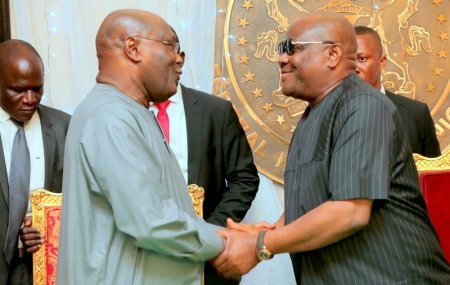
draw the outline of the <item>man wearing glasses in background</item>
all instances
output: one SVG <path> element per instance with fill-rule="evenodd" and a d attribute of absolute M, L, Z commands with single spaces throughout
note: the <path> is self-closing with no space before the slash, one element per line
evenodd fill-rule
<path fill-rule="evenodd" d="M 298 124 L 290 145 L 285 173 L 285 213 L 277 222 L 275 230 L 267 231 L 256 225 L 243 225 L 228 221 L 229 231 L 220 232 L 228 240 L 224 252 L 214 262 L 219 272 L 231 277 L 237 277 L 246 272 L 261 260 L 269 259 L 276 253 L 290 252 L 298 284 L 450 284 L 450 268 L 442 253 L 437 236 L 432 228 L 419 187 L 419 183 L 410 148 L 401 128 L 400 116 L 391 101 L 371 86 L 365 83 L 355 74 L 357 45 L 353 26 L 343 16 L 315 14 L 299 19 L 292 24 L 287 33 L 288 39 L 279 45 L 282 92 L 288 96 L 308 101 L 309 105 Z"/>

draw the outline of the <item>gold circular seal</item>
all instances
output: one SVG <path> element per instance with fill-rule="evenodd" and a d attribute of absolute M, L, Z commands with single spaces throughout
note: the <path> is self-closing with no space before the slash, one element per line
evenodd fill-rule
<path fill-rule="evenodd" d="M 280 75 L 278 65 L 277 43 L 284 39 L 289 25 L 295 18 L 312 13 L 338 13 L 344 15 L 353 25 L 363 25 L 371 27 L 379 33 L 389 60 L 383 73 L 383 82 L 386 88 L 398 94 L 427 103 L 432 114 L 442 152 L 450 148 L 450 104 L 449 23 L 450 0 L 429 0 L 425 1 L 413 0 L 338 0 L 326 1 L 290 0 L 286 1 L 274 0 L 224 0 L 217 3 L 217 16 L 214 94 L 231 100 L 237 112 L 253 151 L 258 170 L 277 182 L 283 183 L 283 176 L 289 144 L 297 123 L 307 106 L 306 102 L 283 95 L 280 86 Z"/>

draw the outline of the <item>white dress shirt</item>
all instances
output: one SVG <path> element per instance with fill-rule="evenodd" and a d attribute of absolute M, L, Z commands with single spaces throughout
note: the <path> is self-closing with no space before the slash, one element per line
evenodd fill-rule
<path fill-rule="evenodd" d="M 30 192 L 44 187 L 45 181 L 45 164 L 44 149 L 42 131 L 39 114 L 35 111 L 30 121 L 26 122 L 24 126 L 25 134 L 30 154 L 30 167 L 31 165 L 30 174 Z M 9 175 L 11 160 L 11 156 L 14 138 L 17 132 L 17 127 L 11 120 L 11 116 L 4 110 L 0 107 L 0 131 L 4 157 L 5 159 L 5 164 L 9 180 Z"/>
<path fill-rule="evenodd" d="M 169 145 L 176 157 L 186 182 L 187 184 L 188 180 L 188 151 L 187 134 L 186 119 L 184 105 L 182 95 L 181 86 L 178 84 L 177 93 L 168 99 L 172 102 L 167 107 L 166 111 L 169 117 L 169 124 L 170 140 Z M 157 116 L 158 112 L 158 108 L 151 103 L 150 110 Z"/>

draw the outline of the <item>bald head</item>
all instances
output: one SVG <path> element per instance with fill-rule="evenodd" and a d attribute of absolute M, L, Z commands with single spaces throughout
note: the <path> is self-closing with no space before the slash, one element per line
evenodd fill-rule
<path fill-rule="evenodd" d="M 353 62 L 356 58 L 356 54 L 357 46 L 354 28 L 350 22 L 343 16 L 336 14 L 313 14 L 297 20 L 292 24 L 290 30 L 299 33 L 303 33 L 304 36 L 314 38 L 315 40 L 330 41 L 340 44 L 343 52 L 344 59 L 349 59 Z"/>
<path fill-rule="evenodd" d="M 16 39 L 11 39 L 13 40 L 8 40 L 0 43 L 0 65 L 1 67 L 0 72 L 8 70 L 4 67 L 8 66 L 14 62 L 16 62 L 21 59 L 25 59 L 27 60 L 40 62 L 43 68 L 43 64 L 40 56 L 34 47 L 25 41 Z"/>
<path fill-rule="evenodd" d="M 118 10 L 109 14 L 102 23 L 97 34 L 96 41 L 97 54 L 99 62 L 99 73 L 97 77 L 97 82 L 110 84 L 140 103 L 146 106 L 151 102 L 162 102 L 175 93 L 181 71 L 181 57 L 177 54 L 179 45 L 175 33 L 166 21 L 157 15 L 143 10 Z"/>
<path fill-rule="evenodd" d="M 127 37 L 139 35 L 143 35 L 150 36 L 150 35 L 159 36 L 169 33 L 172 29 L 162 18 L 155 14 L 142 10 L 127 9 L 123 10 L 118 10 L 111 13 L 105 18 L 100 27 L 96 39 L 96 45 L 98 58 L 100 59 L 107 53 L 112 52 L 123 47 L 123 44 Z"/>
<path fill-rule="evenodd" d="M 29 44 L 20 40 L 8 40 L 0 44 L 0 104 L 2 108 L 16 120 L 22 122 L 26 122 L 31 119 L 39 104 L 43 93 L 43 86 L 44 76 L 42 60 L 36 50 Z"/>
<path fill-rule="evenodd" d="M 288 40 L 295 48 L 292 54 L 282 53 L 279 58 L 279 63 L 281 70 L 282 88 L 283 94 L 308 101 L 312 105 L 316 104 L 344 79 L 348 76 L 353 73 L 356 66 L 356 53 L 357 47 L 354 29 L 350 22 L 342 16 L 331 14 L 313 14 L 297 19 L 290 27 L 287 33 Z"/>

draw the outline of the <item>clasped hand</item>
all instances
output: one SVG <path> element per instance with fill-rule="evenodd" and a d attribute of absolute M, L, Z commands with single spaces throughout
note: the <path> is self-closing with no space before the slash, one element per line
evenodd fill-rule
<path fill-rule="evenodd" d="M 225 249 L 221 254 L 211 261 L 211 262 L 218 272 L 225 277 L 233 279 L 239 279 L 244 274 L 250 271 L 259 261 L 256 255 L 256 250 L 257 236 L 259 232 L 264 230 L 266 231 L 275 229 L 275 225 L 264 222 L 255 224 L 242 224 L 236 223 L 230 219 L 227 219 L 227 229 L 218 231 L 218 234 L 225 240 Z"/>
<path fill-rule="evenodd" d="M 31 217 L 25 217 L 24 220 L 24 225 L 20 231 L 20 238 L 27 253 L 34 253 L 38 250 L 39 250 L 42 245 L 44 241 L 44 240 L 39 231 L 39 229 L 31 227 Z"/>

